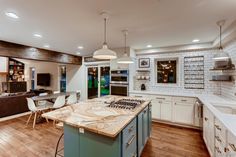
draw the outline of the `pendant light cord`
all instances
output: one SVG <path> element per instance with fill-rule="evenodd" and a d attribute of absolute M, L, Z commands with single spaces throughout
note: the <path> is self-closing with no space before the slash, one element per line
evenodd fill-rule
<path fill-rule="evenodd" d="M 123 53 L 127 54 L 126 48 L 127 48 L 126 44 L 127 40 L 127 36 L 126 32 L 124 33 L 125 39 L 125 52 Z"/>
<path fill-rule="evenodd" d="M 220 45 L 219 49 L 223 49 L 222 46 L 222 26 L 220 24 Z"/>
<path fill-rule="evenodd" d="M 106 30 L 107 20 L 108 19 L 104 18 L 104 43 L 102 44 L 107 45 L 107 42 L 106 39 L 107 41 L 106 37 L 107 39 L 106 34 Z"/>

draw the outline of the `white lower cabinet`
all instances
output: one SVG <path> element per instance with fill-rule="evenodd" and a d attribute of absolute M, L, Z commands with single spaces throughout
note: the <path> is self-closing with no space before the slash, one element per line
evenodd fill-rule
<path fill-rule="evenodd" d="M 160 119 L 166 121 L 172 121 L 173 120 L 172 117 L 172 112 L 173 114 L 172 109 L 172 103 L 170 102 L 162 102 L 160 103 L 161 107 Z"/>
<path fill-rule="evenodd" d="M 161 103 L 157 100 L 153 99 L 152 102 L 152 118 L 155 119 L 161 119 Z"/>
<path fill-rule="evenodd" d="M 203 114 L 204 118 L 203 125 L 203 137 L 211 157 L 236 157 L 236 137 L 232 135 L 232 134 L 216 116 L 205 106 L 203 108 Z"/>
<path fill-rule="evenodd" d="M 210 110 L 205 106 L 203 106 L 203 120 L 204 118 L 203 123 L 203 137 L 206 144 L 206 145 L 211 157 L 214 157 L 215 150 L 214 131 L 214 116 Z"/>
<path fill-rule="evenodd" d="M 152 100 L 152 117 L 154 120 L 158 120 L 176 123 L 181 124 L 194 125 L 194 120 L 195 114 L 194 109 L 195 111 L 195 106 L 196 98 L 182 97 L 171 96 L 159 95 L 147 95 L 135 94 L 131 94 L 129 95 L 134 97 L 141 98 L 148 98 Z"/>
<path fill-rule="evenodd" d="M 174 119 L 173 117 L 174 121 L 174 122 L 179 123 L 187 124 L 189 125 L 193 125 L 194 123 L 194 104 L 184 103 L 175 102 L 173 107 Z"/>
<path fill-rule="evenodd" d="M 226 150 L 227 148 L 227 157 L 236 157 L 236 137 L 234 136 L 229 132 L 228 132 L 227 137 L 227 141 L 228 141 L 227 146 Z"/>

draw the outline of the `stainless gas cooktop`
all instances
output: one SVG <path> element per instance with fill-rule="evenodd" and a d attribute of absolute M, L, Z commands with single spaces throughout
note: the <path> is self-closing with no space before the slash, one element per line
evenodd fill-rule
<path fill-rule="evenodd" d="M 136 107 L 144 102 L 144 100 L 134 99 L 122 99 L 120 100 L 116 101 L 118 102 L 114 102 L 107 106 L 113 108 L 125 109 L 132 110 L 136 108 Z"/>

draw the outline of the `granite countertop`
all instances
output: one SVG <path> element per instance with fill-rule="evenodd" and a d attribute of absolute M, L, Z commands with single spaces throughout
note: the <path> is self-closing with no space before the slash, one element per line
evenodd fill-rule
<path fill-rule="evenodd" d="M 235 136 L 236 136 L 236 113 L 234 114 L 227 114 L 220 111 L 215 107 L 218 106 L 222 106 L 229 107 L 235 110 L 236 110 L 236 101 L 219 95 L 207 94 L 196 94 L 190 93 L 172 92 L 164 92 L 146 91 L 129 91 L 129 93 L 136 94 L 158 95 L 175 96 L 191 97 L 195 97 L 199 99 L 203 104 L 203 105 L 207 106 L 209 110 L 213 113 L 215 117 L 220 120 L 227 129 Z"/>
<path fill-rule="evenodd" d="M 146 101 L 138 106 L 133 110 L 127 110 L 107 107 L 108 104 L 106 102 L 116 101 L 125 97 L 115 96 L 104 96 L 106 97 L 92 99 L 72 105 L 64 107 L 60 109 L 43 114 L 42 116 L 50 119 L 65 123 L 69 125 L 89 131 L 106 136 L 111 137 L 116 137 L 123 129 L 126 125 L 130 122 L 149 104 L 150 100 L 146 99 L 141 99 Z"/>

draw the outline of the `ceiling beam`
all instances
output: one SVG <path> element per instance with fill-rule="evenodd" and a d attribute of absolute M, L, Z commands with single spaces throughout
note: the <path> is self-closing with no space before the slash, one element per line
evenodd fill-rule
<path fill-rule="evenodd" d="M 0 56 L 10 57 L 26 59 L 42 61 L 53 62 L 65 64 L 70 64 L 81 65 L 82 63 L 82 57 L 68 54 L 55 51 L 48 50 L 37 48 L 32 47 L 18 44 L 4 41 L 0 40 Z"/>

